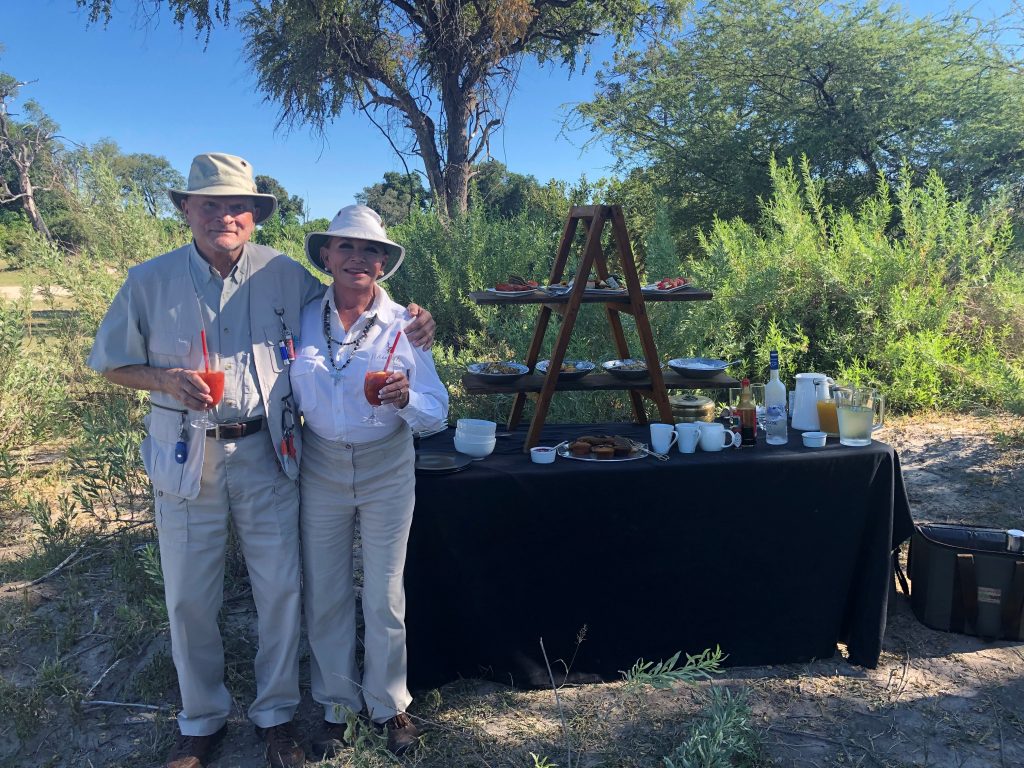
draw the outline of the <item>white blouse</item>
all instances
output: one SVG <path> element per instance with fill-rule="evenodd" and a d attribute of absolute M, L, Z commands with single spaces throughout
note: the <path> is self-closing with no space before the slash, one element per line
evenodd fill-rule
<path fill-rule="evenodd" d="M 392 405 L 377 406 L 377 418 L 385 424 L 384 428 L 365 425 L 362 420 L 370 414 L 371 407 L 363 393 L 365 373 L 382 369 L 396 336 L 413 319 L 406 309 L 392 301 L 378 284 L 375 300 L 346 333 L 338 318 L 333 289 L 328 288 L 322 301 L 309 303 L 303 310 L 297 355 L 290 367 L 291 386 L 299 410 L 304 416 L 305 426 L 324 439 L 354 443 L 370 442 L 389 435 L 404 421 L 414 431 L 439 428 L 447 417 L 448 394 L 436 371 L 431 353 L 413 346 L 403 331 L 388 370 L 401 367 L 410 381 L 409 403 L 401 410 Z M 324 308 L 328 311 L 335 366 L 331 366 L 324 329 Z M 370 323 L 364 339 L 355 344 Z"/>

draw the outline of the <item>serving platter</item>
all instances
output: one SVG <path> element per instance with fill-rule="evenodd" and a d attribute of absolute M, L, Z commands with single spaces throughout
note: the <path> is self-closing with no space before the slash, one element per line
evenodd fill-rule
<path fill-rule="evenodd" d="M 722 372 L 732 364 L 722 360 L 699 357 L 691 357 L 689 358 L 677 358 L 669 360 L 667 364 L 672 370 L 684 377 L 698 378 L 712 378 L 717 374 Z"/>
<path fill-rule="evenodd" d="M 415 461 L 415 472 L 422 474 L 430 474 L 441 475 L 459 472 L 471 466 L 472 460 L 469 456 L 461 454 L 436 451 L 417 451 Z"/>
<path fill-rule="evenodd" d="M 639 359 L 628 358 L 626 359 L 618 359 L 606 361 L 601 364 L 602 369 L 609 373 L 625 380 L 639 380 L 648 377 L 648 368 L 645 360 Z M 641 367 L 629 367 L 640 363 Z"/>
<path fill-rule="evenodd" d="M 489 383 L 498 384 L 512 382 L 529 372 L 529 368 L 525 365 L 517 362 L 511 362 L 501 361 L 495 362 L 481 362 L 471 363 L 467 365 L 467 371 L 471 374 L 478 376 L 481 380 Z M 498 364 L 515 368 L 514 372 L 491 372 L 487 371 L 487 366 Z"/>
<path fill-rule="evenodd" d="M 656 284 L 648 284 L 641 286 L 641 290 L 643 293 L 654 294 L 670 294 L 693 289 L 693 286 L 690 282 L 684 285 L 669 289 L 659 289 Z"/>
<path fill-rule="evenodd" d="M 527 288 L 522 290 L 512 291 L 500 291 L 493 287 L 485 288 L 485 292 L 495 294 L 493 295 L 500 296 L 510 297 L 523 296 L 532 294 L 540 290 L 537 288 Z"/>
<path fill-rule="evenodd" d="M 645 458 L 647 454 L 646 451 L 646 446 L 631 440 L 636 450 L 628 456 L 605 458 L 599 458 L 591 456 L 574 456 L 569 449 L 570 440 L 563 442 L 555 446 L 556 454 L 560 457 L 579 461 L 605 463 L 629 461 Z"/>
<path fill-rule="evenodd" d="M 588 361 L 574 360 L 563 360 L 563 365 L 568 364 L 574 365 L 576 370 L 567 372 L 563 371 L 559 372 L 558 378 L 563 381 L 573 381 L 581 378 L 594 371 L 596 367 L 594 364 Z M 542 360 L 537 363 L 534 370 L 541 375 L 547 375 L 549 362 L 548 360 Z"/>

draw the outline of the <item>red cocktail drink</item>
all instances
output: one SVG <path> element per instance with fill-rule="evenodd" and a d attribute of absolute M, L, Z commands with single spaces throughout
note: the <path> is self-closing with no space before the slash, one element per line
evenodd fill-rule
<path fill-rule="evenodd" d="M 371 371 L 366 374 L 364 381 L 364 395 L 371 406 L 378 406 L 382 405 L 379 395 L 379 391 L 383 388 L 390 374 L 388 371 Z"/>
<path fill-rule="evenodd" d="M 210 389 L 210 396 L 212 399 L 212 405 L 216 406 L 222 398 L 225 384 L 225 375 L 223 371 L 200 371 L 197 373 Z"/>

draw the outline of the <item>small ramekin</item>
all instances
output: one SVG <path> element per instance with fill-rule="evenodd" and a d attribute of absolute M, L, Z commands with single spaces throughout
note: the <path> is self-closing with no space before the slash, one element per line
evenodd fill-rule
<path fill-rule="evenodd" d="M 828 433 L 817 431 L 809 431 L 803 433 L 802 436 L 804 447 L 815 448 L 825 447 Z"/>
<path fill-rule="evenodd" d="M 556 453 L 555 448 L 549 447 L 539 446 L 530 449 L 531 462 L 538 464 L 550 464 L 555 461 Z"/>

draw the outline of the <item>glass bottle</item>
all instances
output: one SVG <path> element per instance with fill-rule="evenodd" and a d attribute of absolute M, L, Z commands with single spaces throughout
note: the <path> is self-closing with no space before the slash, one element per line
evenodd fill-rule
<path fill-rule="evenodd" d="M 770 445 L 785 445 L 788 441 L 788 431 L 786 414 L 787 406 L 787 393 L 785 385 L 781 382 L 779 374 L 778 352 L 773 349 L 770 353 L 770 380 L 765 386 L 765 401 L 766 415 L 765 420 L 766 442 Z"/>
<path fill-rule="evenodd" d="M 756 406 L 751 389 L 749 379 L 745 378 L 742 381 L 742 388 L 739 399 L 737 409 L 740 422 L 741 446 L 748 447 L 756 445 L 757 423 L 757 417 Z"/>

